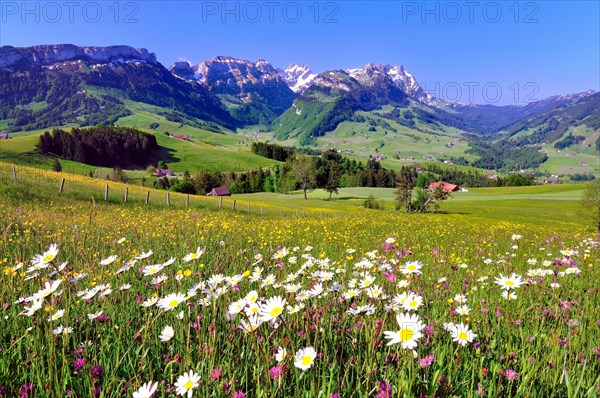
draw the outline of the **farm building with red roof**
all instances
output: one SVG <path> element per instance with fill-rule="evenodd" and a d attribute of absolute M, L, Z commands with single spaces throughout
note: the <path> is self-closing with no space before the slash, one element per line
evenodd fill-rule
<path fill-rule="evenodd" d="M 448 192 L 453 192 L 458 191 L 461 189 L 456 185 L 440 181 L 438 182 L 434 182 L 429 185 L 428 188 L 431 191 L 435 190 L 438 186 L 442 185 L 442 187 L 443 191 Z"/>

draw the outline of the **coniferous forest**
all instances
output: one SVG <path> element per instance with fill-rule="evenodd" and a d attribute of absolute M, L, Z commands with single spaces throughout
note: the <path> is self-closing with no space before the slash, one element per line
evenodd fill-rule
<path fill-rule="evenodd" d="M 144 166 L 159 148 L 155 136 L 133 128 L 100 125 L 92 128 L 73 128 L 71 132 L 67 132 L 61 129 L 55 129 L 51 132 L 47 131 L 40 136 L 38 148 L 40 153 L 54 155 L 66 159 L 101 167 L 120 167 L 124 168 L 131 165 Z"/>

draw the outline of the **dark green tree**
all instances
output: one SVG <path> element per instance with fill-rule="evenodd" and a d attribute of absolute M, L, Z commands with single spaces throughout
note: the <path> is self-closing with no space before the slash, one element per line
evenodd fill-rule
<path fill-rule="evenodd" d="M 296 180 L 297 184 L 304 194 L 304 199 L 307 200 L 307 190 L 315 189 L 316 183 L 316 172 L 315 167 L 313 161 L 310 157 L 304 156 L 296 156 L 291 163 L 291 171 Z"/>
<path fill-rule="evenodd" d="M 53 164 L 53 170 L 56 172 L 61 172 L 62 170 L 62 166 L 60 161 L 58 160 L 60 159 L 55 158 Z"/>
<path fill-rule="evenodd" d="M 341 185 L 341 175 L 338 163 L 335 161 L 331 161 L 328 172 L 328 177 L 324 188 L 329 194 L 329 200 L 331 200 L 333 193 L 338 194 L 339 189 Z"/>
<path fill-rule="evenodd" d="M 399 210 L 402 209 L 406 212 L 413 211 L 412 202 L 412 191 L 415 186 L 415 182 L 413 173 L 412 171 L 414 170 L 406 166 L 401 168 L 400 176 L 398 177 L 397 184 L 396 198 L 397 204 L 396 208 Z"/>
<path fill-rule="evenodd" d="M 584 193 L 579 205 L 579 214 L 584 221 L 591 227 L 596 230 L 596 233 L 600 235 L 600 179 L 597 179 L 592 182 Z"/>

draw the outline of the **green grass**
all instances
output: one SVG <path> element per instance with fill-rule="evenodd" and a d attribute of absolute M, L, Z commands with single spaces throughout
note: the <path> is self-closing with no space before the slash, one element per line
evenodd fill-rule
<path fill-rule="evenodd" d="M 178 173 L 182 173 L 187 170 L 191 173 L 202 171 L 210 172 L 217 171 L 244 171 L 270 167 L 279 162 L 261 157 L 250 152 L 249 140 L 229 132 L 221 134 L 211 132 L 191 126 L 182 126 L 178 123 L 171 122 L 156 114 L 163 108 L 132 102 L 127 102 L 128 108 L 132 110 L 135 114 L 118 120 L 117 125 L 135 127 L 147 132 L 154 133 L 158 142 L 164 149 L 162 155 L 171 169 Z M 0 141 L 0 161 L 11 162 L 24 165 L 51 168 L 53 161 L 51 157 L 38 154 L 35 149 L 41 134 L 45 131 L 52 130 L 48 129 L 15 133 L 11 134 L 12 139 Z M 96 170 L 98 174 L 106 174 L 108 170 L 66 160 L 61 160 L 62 166 L 74 172 L 87 175 L 92 170 Z M 168 138 L 164 133 L 168 131 L 172 134 L 186 134 L 190 136 L 191 142 Z M 141 171 L 129 170 L 126 174 L 137 178 Z M 159 127 L 153 130 L 149 127 L 153 123 L 158 123 Z"/>
<path fill-rule="evenodd" d="M 589 173 L 600 177 L 600 153 L 595 148 L 595 142 L 600 136 L 600 131 L 593 131 L 584 125 L 569 128 L 569 132 L 575 135 L 584 135 L 586 138 L 582 143 L 576 144 L 562 150 L 558 150 L 554 148 L 554 144 L 562 139 L 562 137 L 552 142 L 542 145 L 542 149 L 547 155 L 549 159 L 540 166 L 540 170 L 553 174 L 561 175 L 584 174 Z M 563 136 L 568 135 L 567 131 Z"/>
<path fill-rule="evenodd" d="M 599 394 L 600 373 L 598 324 L 600 303 L 597 287 L 600 257 L 597 245 L 571 215 L 585 185 L 540 186 L 472 190 L 456 194 L 442 206 L 443 214 L 408 214 L 359 208 L 360 202 L 371 193 L 390 207 L 394 190 L 346 188 L 330 202 L 323 191 L 311 191 L 307 201 L 299 193 L 238 195 L 226 199 L 228 205 L 237 200 L 239 210 L 216 209 L 217 198 L 191 197 L 189 210 L 183 207 L 185 195 L 172 194 L 172 208 L 165 208 L 164 191 L 151 190 L 151 205 L 143 205 L 146 188 L 130 186 L 130 202 L 121 203 L 125 185 L 110 182 L 110 202 L 100 200 L 106 181 L 18 167 L 18 184 L 11 182 L 11 165 L 0 163 L 0 256 L 2 319 L 0 330 L 0 386 L 5 396 L 19 396 L 24 386 L 31 386 L 35 397 L 92 396 L 95 389 L 103 397 L 131 396 L 145 381 L 159 382 L 155 397 L 174 397 L 177 378 L 191 369 L 202 378 L 193 397 L 230 397 L 237 390 L 249 397 L 367 397 L 378 395 L 384 382 L 389 383 L 391 397 L 434 396 L 489 397 L 593 397 Z M 264 308 L 268 299 L 284 298 L 287 305 L 304 305 L 295 314 L 284 305 L 275 325 L 265 321 L 249 334 L 242 329 L 245 314 L 227 315 L 231 304 L 253 291 L 259 296 L 258 305 Z M 427 328 L 416 342 L 414 354 L 391 341 L 385 332 L 398 332 L 409 324 L 398 324 L 395 316 L 408 310 L 388 308 L 398 294 L 411 292 L 420 296 L 424 305 L 412 311 Z M 55 294 L 49 294 L 32 317 L 22 313 L 32 302 L 16 303 L 19 298 L 36 294 L 48 280 L 63 279 Z M 506 300 L 493 278 L 514 273 L 531 282 L 515 289 L 517 300 Z M 172 310 L 142 307 L 141 302 L 179 292 L 185 296 L 198 283 L 205 284 L 180 303 L 169 298 Z M 466 324 L 477 336 L 462 347 L 442 325 L 447 322 Z M 54 243 L 59 253 L 31 278 L 30 260 Z M 308 370 L 300 370 L 293 356 L 309 345 L 319 354 Z M 290 291 L 293 282 L 299 290 L 313 291 L 320 282 L 325 290 L 304 300 Z M 456 315 L 458 294 L 463 294 L 471 311 L 467 316 Z M 280 346 L 287 351 L 278 377 L 275 356 Z M 175 335 L 165 343 L 158 338 L 165 326 L 172 326 Z M 412 261 L 422 262 L 421 274 L 406 274 Z M 152 264 L 162 264 L 171 258 L 175 262 L 148 276 Z M 117 272 L 125 263 L 151 249 L 128 270 Z M 200 248 L 204 253 L 188 263 L 182 259 Z M 58 181 L 66 177 L 65 192 L 57 197 Z M 72 333 L 53 334 L 59 325 L 73 328 Z M 348 299 L 352 284 L 358 283 L 359 296 Z M 347 312 L 368 305 L 373 314 Z M 159 273 L 168 278 L 157 285 L 150 283 Z M 116 254 L 115 261 L 101 266 L 100 261 Z M 245 202 L 253 204 L 251 214 L 246 214 Z M 535 271 L 549 273 L 543 276 L 526 276 Z M 581 274 L 563 273 L 572 266 Z M 101 310 L 102 318 L 87 319 Z M 56 321 L 47 318 L 65 311 Z M 516 381 L 505 377 L 514 370 Z M 217 273 L 228 279 L 217 283 Z M 419 362 L 431 355 L 429 365 Z"/>

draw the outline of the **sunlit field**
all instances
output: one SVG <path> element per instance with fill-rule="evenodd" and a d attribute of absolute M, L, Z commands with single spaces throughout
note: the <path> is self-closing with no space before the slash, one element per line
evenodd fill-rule
<path fill-rule="evenodd" d="M 92 203 L 89 194 L 54 200 L 31 199 L 5 186 L 0 204 L 0 256 L 2 316 L 0 320 L 0 397 L 148 397 L 285 397 L 594 397 L 600 395 L 600 268 L 598 238 L 572 220 L 572 200 L 564 200 L 565 222 L 553 224 L 542 219 L 545 211 L 561 217 L 560 203 L 551 211 L 530 201 L 530 220 L 522 210 L 518 220 L 498 220 L 493 210 L 508 204 L 499 197 L 490 198 L 490 214 L 468 215 L 468 201 L 457 200 L 459 212 L 435 215 L 408 215 L 339 204 L 346 210 L 324 216 L 266 213 L 262 215 L 222 209 L 146 207 L 139 203 Z M 321 206 L 322 199 L 311 199 L 306 206 Z"/>

